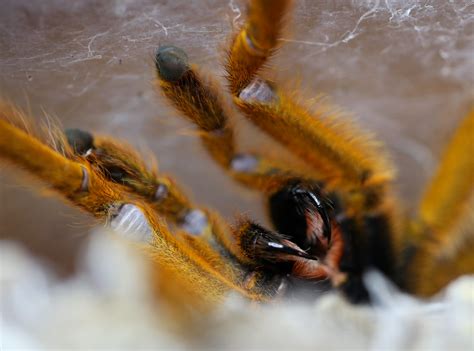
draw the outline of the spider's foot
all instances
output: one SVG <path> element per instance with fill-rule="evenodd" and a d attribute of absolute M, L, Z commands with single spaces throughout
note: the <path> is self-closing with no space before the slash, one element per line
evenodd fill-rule
<path fill-rule="evenodd" d="M 73 149 L 76 154 L 81 155 L 86 155 L 93 147 L 94 139 L 91 133 L 84 131 L 80 129 L 66 129 L 65 132 L 66 137 L 69 144 Z"/>
<path fill-rule="evenodd" d="M 188 61 L 188 57 L 184 50 L 175 46 L 169 45 L 164 46 L 160 46 L 157 50 L 155 58 L 155 62 L 158 73 L 161 79 L 170 82 L 174 82 L 179 80 L 190 68 Z"/>
<path fill-rule="evenodd" d="M 223 135 L 232 138 L 232 136 L 226 134 L 224 130 L 226 126 L 227 119 L 227 113 L 223 106 L 220 95 L 217 90 L 215 82 L 205 75 L 201 74 L 198 68 L 188 62 L 188 57 L 184 50 L 175 46 L 162 46 L 157 49 L 155 61 L 159 84 L 164 94 L 186 117 L 198 126 L 202 130 L 206 132 L 217 132 L 217 137 Z"/>

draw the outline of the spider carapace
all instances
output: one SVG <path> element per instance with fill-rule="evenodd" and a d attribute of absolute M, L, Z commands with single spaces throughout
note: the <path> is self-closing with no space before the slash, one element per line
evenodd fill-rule
<path fill-rule="evenodd" d="M 246 22 L 231 39 L 225 63 L 228 88 L 238 111 L 263 132 L 271 136 L 307 166 L 291 166 L 277 158 L 273 159 L 261 152 L 241 152 L 235 142 L 233 126 L 234 112 L 221 95 L 221 89 L 211 76 L 189 61 L 186 52 L 172 45 L 159 46 L 156 53 L 157 88 L 172 105 L 199 130 L 199 136 L 206 151 L 235 181 L 264 193 L 272 228 L 266 228 L 243 216 L 231 226 L 216 213 L 191 202 L 171 178 L 148 166 L 131 146 L 111 138 L 76 129 L 35 128 L 21 111 L 4 102 L 0 109 L 0 158 L 24 169 L 44 182 L 70 202 L 104 221 L 123 235 L 134 239 L 153 262 L 153 277 L 161 297 L 177 305 L 214 306 L 232 292 L 254 301 L 266 301 L 290 295 L 302 288 L 309 294 L 337 288 L 353 302 L 367 301 L 369 297 L 362 277 L 368 269 L 377 269 L 406 291 L 424 296 L 433 294 L 458 275 L 474 272 L 473 248 L 474 160 L 471 156 L 474 127 L 474 112 L 467 115 L 448 145 L 437 172 L 425 191 L 417 215 L 406 219 L 401 216 L 391 186 L 393 171 L 379 145 L 322 101 L 310 108 L 266 78 L 262 70 L 278 47 L 278 40 L 291 4 L 289 0 L 254 0 L 249 2 Z"/>

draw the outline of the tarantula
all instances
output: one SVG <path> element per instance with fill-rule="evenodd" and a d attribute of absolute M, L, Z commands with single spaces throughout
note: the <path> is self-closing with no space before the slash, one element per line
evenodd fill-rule
<path fill-rule="evenodd" d="M 213 78 L 188 61 L 188 56 L 182 49 L 169 45 L 159 47 L 156 53 L 157 87 L 171 104 L 199 129 L 199 137 L 211 157 L 235 180 L 265 194 L 273 229 L 266 228 L 247 218 L 241 218 L 234 227 L 222 220 L 216 212 L 194 205 L 172 179 L 149 167 L 131 147 L 112 138 L 77 129 L 36 131 L 21 111 L 4 102 L 0 109 L 0 158 L 26 170 L 49 185 L 71 203 L 101 219 L 124 236 L 143 243 L 140 247 L 150 256 L 155 265 L 160 293 L 172 299 L 183 296 L 182 302 L 196 301 L 196 305 L 209 306 L 221 300 L 232 291 L 253 301 L 265 301 L 290 294 L 303 287 L 307 291 L 338 288 L 353 302 L 367 301 L 369 297 L 362 278 L 367 269 L 377 269 L 405 290 L 421 295 L 433 294 L 457 275 L 474 272 L 474 261 L 470 255 L 474 246 L 472 223 L 474 160 L 466 150 L 473 147 L 474 113 L 470 113 L 456 132 L 420 205 L 420 217 L 413 220 L 400 218 L 391 186 L 393 171 L 377 144 L 322 103 L 311 111 L 270 81 L 260 75 L 261 70 L 275 52 L 290 0 L 254 0 L 249 2 L 247 21 L 233 38 L 226 59 L 226 77 L 233 102 L 248 120 L 279 142 L 308 166 L 299 168 L 261 154 L 239 152 L 234 144 L 233 113 L 226 105 Z"/>

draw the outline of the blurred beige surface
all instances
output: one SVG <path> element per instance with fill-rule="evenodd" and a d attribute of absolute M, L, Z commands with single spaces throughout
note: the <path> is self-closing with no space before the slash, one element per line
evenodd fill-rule
<path fill-rule="evenodd" d="M 173 175 L 202 203 L 218 209 L 229 219 L 238 212 L 245 212 L 256 219 L 263 219 L 264 213 L 259 196 L 233 183 L 205 154 L 194 136 L 185 135 L 193 129 L 159 98 L 153 88 L 153 53 L 157 45 L 171 43 L 185 49 L 193 61 L 206 67 L 217 75 L 222 75 L 221 63 L 226 42 L 234 24 L 243 23 L 244 1 L 193 0 L 131 1 L 3 0 L 0 16 L 0 95 L 31 111 L 36 120 L 44 119 L 45 112 L 59 120 L 66 127 L 76 127 L 113 135 L 156 154 L 163 171 Z M 292 23 L 282 41 L 286 44 L 273 62 L 281 82 L 299 82 L 306 98 L 320 92 L 330 95 L 334 103 L 353 113 L 363 127 L 375 133 L 386 145 L 399 171 L 397 189 L 406 207 L 413 210 L 422 191 L 422 187 L 434 170 L 442 148 L 473 100 L 474 5 L 469 1 L 458 0 L 316 1 L 297 1 Z M 62 274 L 72 269 L 75 256 L 90 228 L 90 218 L 55 198 L 45 198 L 29 189 L 20 173 L 1 167 L 0 182 L 0 233 L 2 238 L 15 238 L 54 263 Z M 242 145 L 258 145 L 261 138 L 251 127 L 238 123 Z"/>
<path fill-rule="evenodd" d="M 331 292 L 313 301 L 291 301 L 254 306 L 233 295 L 210 313 L 200 313 L 183 324 L 183 320 L 169 314 L 164 300 L 156 300 L 151 292 L 147 266 L 140 255 L 126 242 L 118 240 L 116 236 L 97 229 L 86 245 L 78 267 L 78 274 L 68 279 L 58 280 L 54 274 L 20 247 L 0 240 L 0 256 L 4 262 L 0 274 L 2 293 L 0 297 L 0 325 L 2 350 L 180 350 L 321 350 L 330 351 L 353 350 L 389 351 L 424 350 L 473 350 L 474 276 L 466 276 L 454 281 L 437 297 L 428 301 L 418 299 L 402 294 L 381 276 L 373 271 L 364 277 L 373 300 L 372 307 L 350 304 L 340 295 Z"/>

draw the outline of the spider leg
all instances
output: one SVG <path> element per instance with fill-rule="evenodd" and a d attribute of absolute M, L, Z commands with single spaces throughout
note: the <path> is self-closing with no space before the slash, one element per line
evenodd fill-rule
<path fill-rule="evenodd" d="M 227 67 L 227 78 L 230 84 L 230 90 L 233 95 L 238 96 L 243 89 L 250 84 L 256 74 L 264 65 L 270 56 L 274 53 L 277 46 L 277 41 L 280 36 L 285 16 L 292 2 L 291 0 L 255 0 L 249 2 L 247 10 L 247 21 L 239 32 L 233 39 L 230 50 L 228 54 Z"/>
<path fill-rule="evenodd" d="M 84 159 L 70 159 L 62 152 L 47 145 L 39 136 L 31 133 L 27 127 L 23 128 L 14 125 L 11 120 L 19 116 L 24 119 L 22 113 L 11 106 L 2 104 L 0 111 L 0 154 L 1 158 L 25 170 L 48 185 L 73 204 L 98 218 L 110 222 L 111 226 L 123 229 L 124 234 L 133 229 L 137 229 L 136 224 L 143 228 L 139 231 L 142 240 L 152 240 L 153 224 L 146 220 L 149 211 L 146 205 L 125 191 L 122 186 L 109 182 Z M 124 220 L 129 217 L 134 223 Z M 122 227 L 127 222 L 130 228 Z"/>
<path fill-rule="evenodd" d="M 156 168 L 150 169 L 140 155 L 131 146 L 109 137 L 93 135 L 87 132 L 75 129 L 66 131 L 68 142 L 73 148 L 75 153 L 84 157 L 93 165 L 95 169 L 112 182 L 123 185 L 131 192 L 138 195 L 158 214 L 176 226 L 177 231 L 175 235 L 178 241 L 192 251 L 214 269 L 224 276 L 233 278 L 234 284 L 240 286 L 247 273 L 247 267 L 243 265 L 228 251 L 230 231 L 226 224 L 219 215 L 208 209 L 197 206 L 190 201 L 183 192 L 171 178 L 160 174 Z M 254 291 L 256 295 L 263 291 Z"/>
<path fill-rule="evenodd" d="M 392 178 L 392 171 L 376 143 L 341 118 L 327 106 L 319 102 L 313 113 L 302 104 L 296 103 L 294 97 L 284 93 L 274 84 L 259 78 L 257 74 L 261 65 L 254 66 L 250 62 L 258 56 L 247 48 L 260 47 L 262 42 L 273 43 L 273 46 L 264 46 L 271 53 L 281 30 L 283 13 L 288 7 L 285 1 L 277 2 L 282 6 L 275 9 L 279 15 L 276 20 L 272 2 L 262 1 L 250 1 L 247 21 L 233 43 L 229 51 L 227 65 L 227 76 L 235 103 L 250 121 L 278 141 L 305 162 L 313 169 L 311 177 L 325 182 L 329 188 L 341 190 L 351 194 L 349 201 L 353 208 L 374 208 L 386 189 L 386 185 Z M 235 84 L 236 77 L 247 71 L 240 66 L 246 66 L 250 73 L 241 81 Z M 259 33 L 259 36 L 249 34 L 250 28 L 252 33 Z"/>
<path fill-rule="evenodd" d="M 172 178 L 158 172 L 155 159 L 151 160 L 153 167 L 149 167 L 138 152 L 134 150 L 132 146 L 107 136 L 97 135 L 78 129 L 67 129 L 65 133 L 68 143 L 73 148 L 75 156 L 84 157 L 99 172 L 110 181 L 124 186 L 132 192 L 139 195 L 161 216 L 194 234 L 200 234 L 206 228 L 190 226 L 189 217 L 195 209 L 192 203 Z"/>
<path fill-rule="evenodd" d="M 141 157 L 131 146 L 108 137 L 94 135 L 81 130 L 66 130 L 68 142 L 74 149 L 75 153 L 84 157 L 93 165 L 95 169 L 112 182 L 125 186 L 130 191 L 138 195 L 158 214 L 176 226 L 178 231 L 176 235 L 179 241 L 191 249 L 224 276 L 232 276 L 236 277 L 235 284 L 239 285 L 246 273 L 247 268 L 238 261 L 228 250 L 231 233 L 227 225 L 218 214 L 205 208 L 198 207 L 190 201 L 173 180 L 158 173 L 157 169 L 150 170 Z"/>
<path fill-rule="evenodd" d="M 27 119 L 22 112 L 10 105 L 0 103 L 0 156 L 2 161 L 6 161 L 26 171 L 46 184 L 74 205 L 100 219 L 120 228 L 122 227 L 122 209 L 125 217 L 135 218 L 139 223 L 144 218 L 154 218 L 153 211 L 147 203 L 134 194 L 128 191 L 123 185 L 110 181 L 90 162 L 84 157 L 75 154 L 61 138 L 61 132 L 57 129 L 51 130 L 49 136 L 44 136 L 32 131 L 33 125 L 28 125 Z M 148 231 L 152 234 L 154 221 L 147 223 Z M 132 204 L 129 208 L 125 208 L 127 204 Z M 137 212 L 145 212 L 138 216 Z"/>
<path fill-rule="evenodd" d="M 234 116 L 219 92 L 219 87 L 209 75 L 204 74 L 194 65 L 189 64 L 186 53 L 179 48 L 172 46 L 164 46 L 157 49 L 156 64 L 158 76 L 158 84 L 161 91 L 172 104 L 189 120 L 199 128 L 199 135 L 205 148 L 214 160 L 235 180 L 249 187 L 268 193 L 273 192 L 289 180 L 296 177 L 295 172 L 273 160 L 256 153 L 239 153 L 236 149 L 233 126 Z"/>
<path fill-rule="evenodd" d="M 46 182 L 53 188 L 62 193 L 67 197 L 75 196 L 86 190 L 89 183 L 84 180 L 88 172 L 87 168 L 83 167 L 79 164 L 70 160 L 56 152 L 13 124 L 9 119 L 17 119 L 21 122 L 22 113 L 10 106 L 1 104 L 0 109 L 0 149 L 2 152 L 2 157 L 36 175 L 37 177 Z M 50 167 L 44 167 L 45 164 L 50 165 Z M 28 152 L 35 149 L 34 153 Z"/>
<path fill-rule="evenodd" d="M 317 184 L 324 186 L 326 194 L 333 193 L 341 206 L 337 218 L 345 245 L 343 258 L 340 263 L 341 270 L 349 273 L 350 278 L 342 288 L 357 301 L 359 293 L 364 290 L 361 275 L 369 267 L 380 269 L 389 277 L 396 279 L 393 268 L 395 253 L 400 250 L 398 220 L 390 184 L 393 177 L 392 168 L 378 144 L 349 122 L 343 119 L 340 113 L 320 99 L 311 101 L 314 106 L 310 108 L 296 99 L 296 94 L 287 94 L 274 83 L 259 77 L 260 70 L 274 50 L 282 28 L 283 13 L 276 19 L 271 10 L 273 3 L 256 0 L 250 2 L 247 21 L 229 49 L 226 67 L 227 77 L 234 102 L 247 119 L 281 144 L 311 168 L 305 173 L 306 178 L 318 180 Z M 305 218 L 296 213 L 293 219 L 288 218 L 294 199 L 291 182 L 270 196 L 270 210 L 276 214 L 272 218 L 277 227 L 284 227 L 278 222 L 287 220 L 293 231 L 296 223 L 302 222 L 301 228 L 311 227 L 311 223 L 296 220 Z M 268 42 L 274 43 L 262 60 L 252 48 L 259 47 L 265 39 L 247 34 L 250 27 L 253 32 L 269 36 Z M 307 275 L 302 268 L 297 274 Z M 284 11 L 289 7 L 285 6 L 280 9 Z M 270 32 L 267 26 L 273 27 Z"/>
<path fill-rule="evenodd" d="M 474 110 L 471 110 L 459 126 L 445 150 L 437 171 L 426 189 L 419 206 L 419 215 L 413 227 L 412 236 L 406 239 L 416 248 L 409 265 L 412 269 L 409 275 L 408 287 L 423 295 L 430 295 L 438 291 L 455 277 L 465 274 L 474 274 L 474 261 L 472 254 L 474 247 L 474 159 L 472 154 L 474 150 Z"/>
<path fill-rule="evenodd" d="M 282 165 L 258 154 L 248 153 L 244 154 L 236 152 L 232 126 L 233 116 L 222 99 L 217 86 L 211 78 L 202 74 L 197 67 L 189 64 L 187 57 L 183 50 L 172 46 L 165 46 L 158 49 L 156 60 L 158 75 L 158 83 L 163 93 L 169 100 L 185 117 L 198 126 L 200 130 L 199 135 L 207 151 L 220 166 L 234 179 L 247 186 L 261 191 L 270 196 L 283 188 L 291 181 L 304 178 L 293 169 L 289 169 Z M 240 238 L 247 236 L 248 230 L 238 230 L 230 231 L 226 229 L 213 231 L 215 236 L 240 263 L 251 268 L 258 266 L 256 261 L 249 260 L 246 249 L 238 244 Z M 250 272 L 251 279 L 245 279 L 244 283 L 247 288 L 261 286 L 263 281 L 269 280 L 272 275 L 258 269 Z M 271 268 L 271 259 L 265 265 Z M 274 247 L 268 255 L 277 251 Z M 279 289 L 273 285 L 270 290 Z M 284 246 L 288 251 L 293 248 Z M 297 245 L 287 240 L 290 245 Z"/>
<path fill-rule="evenodd" d="M 354 128 L 335 121 L 335 116 L 331 116 L 329 111 L 323 107 L 314 114 L 296 103 L 282 92 L 278 91 L 275 85 L 271 86 L 268 82 L 258 79 L 233 100 L 251 122 L 270 135 L 314 168 L 316 177 L 332 188 L 349 191 L 361 188 L 372 188 L 385 185 L 392 178 L 392 173 L 383 156 L 373 143 Z"/>
<path fill-rule="evenodd" d="M 301 243 L 307 248 L 308 240 L 320 242 L 327 246 L 335 247 L 336 243 L 331 241 L 329 220 L 325 208 L 331 206 L 323 201 L 315 204 L 311 197 L 316 194 L 312 191 L 295 194 L 298 190 L 295 184 L 308 184 L 312 189 L 320 188 L 324 185 L 317 181 L 314 173 L 306 177 L 275 162 L 269 167 L 271 163 L 265 157 L 254 155 L 236 155 L 231 123 L 233 117 L 226 109 L 214 84 L 201 74 L 196 67 L 189 64 L 185 53 L 179 48 L 169 46 L 158 49 L 156 62 L 160 87 L 163 93 L 184 116 L 200 128 L 200 135 L 211 156 L 236 180 L 248 186 L 263 191 L 267 196 L 270 217 L 278 230 L 291 236 L 290 240 L 293 244 Z M 391 240 L 393 231 L 392 208 L 376 198 L 381 192 L 374 191 L 374 195 L 370 198 L 369 191 L 363 191 L 355 194 L 349 191 L 353 207 L 344 206 L 344 218 L 352 219 L 355 224 L 351 228 L 351 232 L 363 232 L 366 227 L 370 227 L 370 232 L 375 231 L 376 238 L 369 239 L 374 243 L 385 243 Z M 236 244 L 244 231 L 236 230 L 230 240 L 228 235 L 219 239 L 228 250 L 244 264 L 249 264 L 243 247 Z M 383 258 L 366 264 L 374 265 L 391 275 L 386 268 L 387 257 L 392 257 L 390 244 L 380 248 L 374 245 L 365 245 L 367 255 L 378 249 L 383 249 Z M 367 198 L 378 203 L 373 205 L 371 214 L 367 216 L 360 216 L 359 203 Z M 361 263 L 345 264 L 346 269 L 353 271 L 365 267 L 365 260 Z M 301 207 L 311 211 L 304 215 L 292 212 Z M 310 275 L 301 269 L 292 274 Z M 318 272 L 310 270 L 313 277 L 318 276 Z M 302 267 L 308 268 L 303 263 Z M 310 233 L 307 228 L 311 228 Z"/>
<path fill-rule="evenodd" d="M 211 305 L 218 301 L 222 301 L 228 292 L 232 291 L 253 300 L 263 300 L 263 296 L 256 293 L 249 292 L 239 286 L 243 273 L 238 268 L 227 265 L 225 273 L 209 262 L 172 233 L 157 216 L 155 210 L 137 194 L 131 192 L 123 185 L 109 180 L 90 162 L 84 157 L 75 157 L 71 151 L 60 150 L 67 145 L 54 149 L 38 136 L 28 132 L 28 128 L 16 125 L 11 121 L 19 116 L 24 118 L 21 112 L 11 106 L 2 104 L 0 108 L 0 161 L 5 161 L 23 169 L 52 188 L 69 202 L 91 214 L 103 222 L 107 223 L 118 233 L 125 237 L 141 242 L 140 247 L 145 250 L 156 264 L 167 271 L 175 272 L 181 283 L 199 290 L 204 303 Z"/>

